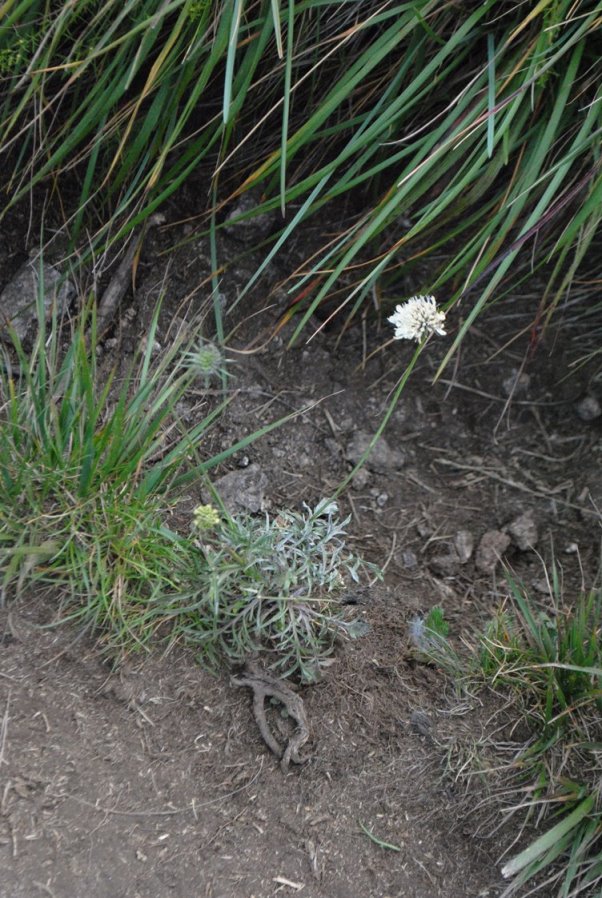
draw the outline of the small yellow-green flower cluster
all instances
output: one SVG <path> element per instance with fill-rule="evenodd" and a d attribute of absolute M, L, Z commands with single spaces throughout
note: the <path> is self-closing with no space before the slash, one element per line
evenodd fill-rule
<path fill-rule="evenodd" d="M 197 506 L 193 512 L 193 524 L 195 528 L 201 531 L 207 531 L 212 529 L 218 525 L 220 521 L 220 517 L 218 512 L 211 504 Z"/>
<path fill-rule="evenodd" d="M 195 21 L 202 19 L 205 14 L 209 9 L 211 0 L 192 0 L 188 8 L 188 16 L 190 20 Z"/>
<path fill-rule="evenodd" d="M 7 47 L 0 50 L 0 76 L 5 76 L 15 74 L 25 68 L 30 49 L 26 40 L 22 38 L 18 38 L 12 47 Z"/>

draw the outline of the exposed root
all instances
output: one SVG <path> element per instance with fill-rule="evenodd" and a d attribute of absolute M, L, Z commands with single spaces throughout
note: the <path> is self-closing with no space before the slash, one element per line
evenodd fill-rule
<path fill-rule="evenodd" d="M 231 683 L 236 686 L 247 686 L 253 690 L 254 697 L 253 704 L 254 715 L 262 737 L 265 743 L 276 756 L 281 759 L 281 769 L 286 772 L 290 763 L 304 764 L 310 757 L 300 755 L 300 750 L 309 738 L 310 732 L 303 701 L 286 683 L 262 670 L 256 662 L 251 661 L 246 664 L 242 677 L 231 677 Z M 283 749 L 270 730 L 266 719 L 264 702 L 266 698 L 276 698 L 284 705 L 288 713 L 297 723 L 297 729 L 289 740 L 287 746 Z"/>

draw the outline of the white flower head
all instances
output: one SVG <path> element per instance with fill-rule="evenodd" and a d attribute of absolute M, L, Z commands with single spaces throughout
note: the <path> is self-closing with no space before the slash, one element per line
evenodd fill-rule
<path fill-rule="evenodd" d="M 436 299 L 432 296 L 423 296 L 419 295 L 411 298 L 402 304 L 397 306 L 394 313 L 387 319 L 395 328 L 394 339 L 412 339 L 420 342 L 433 333 L 443 336 L 447 334 L 443 326 L 445 319 L 445 312 L 437 308 Z"/>

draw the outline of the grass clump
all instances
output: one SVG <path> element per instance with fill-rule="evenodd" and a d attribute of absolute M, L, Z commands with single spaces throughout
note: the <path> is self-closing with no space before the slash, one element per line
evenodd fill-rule
<path fill-rule="evenodd" d="M 480 783 L 496 782 L 483 805 L 494 805 L 505 821 L 516 820 L 519 834 L 523 839 L 528 825 L 544 830 L 522 851 L 503 865 L 502 873 L 511 881 L 503 896 L 510 896 L 529 883 L 534 891 L 544 887 L 553 888 L 558 898 L 580 895 L 599 895 L 602 881 L 602 591 L 596 589 L 578 596 L 570 608 L 563 607 L 556 587 L 554 608 L 543 611 L 519 584 L 510 578 L 511 601 L 501 609 L 458 670 L 458 656 L 438 639 L 431 655 L 428 642 L 423 643 L 422 654 L 452 674 L 457 684 L 488 684 L 506 699 L 505 713 L 512 719 L 511 730 L 522 724 L 530 736 L 514 752 L 511 760 L 498 757 L 463 774 L 467 776 L 478 775 Z M 496 741 L 488 738 L 489 747 Z"/>
<path fill-rule="evenodd" d="M 265 654 L 270 665 L 284 676 L 296 675 L 306 682 L 315 681 L 333 649 L 337 636 L 359 636 L 366 628 L 362 621 L 351 621 L 341 598 L 348 587 L 359 582 L 360 575 L 368 571 L 378 575 L 378 571 L 346 549 L 346 527 L 350 519 L 339 520 L 336 502 L 322 501 L 313 509 L 306 505 L 303 512 L 281 511 L 275 516 L 255 517 L 248 515 L 211 520 L 211 506 L 200 507 L 196 513 L 199 559 L 195 599 L 185 609 L 181 631 L 187 640 L 200 645 L 203 650 L 224 656 L 232 662 L 239 662 L 249 655 L 261 652 Z"/>
<path fill-rule="evenodd" d="M 0 602 L 30 584 L 50 584 L 61 599 L 60 618 L 75 621 L 99 632 L 110 646 L 126 649 L 147 644 L 155 634 L 186 639 L 200 646 L 205 660 L 243 661 L 251 652 L 267 651 L 271 663 L 286 675 L 298 674 L 307 681 L 316 678 L 339 633 L 354 633 L 337 600 L 349 580 L 356 580 L 366 566 L 344 548 L 346 523 L 337 519 L 334 501 L 300 513 L 281 511 L 275 518 L 219 515 L 211 506 L 199 506 L 194 515 L 196 539 L 169 524 L 190 483 L 198 482 L 205 472 L 280 423 L 265 426 L 216 456 L 203 459 L 203 438 L 226 404 L 226 399 L 210 412 L 203 408 L 204 396 L 194 385 L 223 369 L 223 354 L 196 334 L 178 335 L 156 361 L 153 356 L 159 309 L 155 312 L 142 352 L 120 376 L 98 372 L 94 309 L 86 310 L 62 328 L 55 318 L 46 326 L 41 284 L 38 299 L 38 331 L 29 353 L 12 330 L 12 348 L 0 348 Z M 178 403 L 194 393 L 199 397 L 199 423 L 186 431 L 178 425 Z"/>
<path fill-rule="evenodd" d="M 560 302 L 598 232 L 602 211 L 599 80 L 601 11 L 598 3 L 549 0 L 536 4 L 499 3 L 379 2 L 232 0 L 127 0 L 93 0 L 56 7 L 41 0 L 27 0 L 8 7 L 0 27 L 0 148 L 6 161 L 1 183 L 11 207 L 39 184 L 68 185 L 75 207 L 66 212 L 66 227 L 75 242 L 87 223 L 96 249 L 122 239 L 205 165 L 210 186 L 211 206 L 201 211 L 203 230 L 212 232 L 213 268 L 218 270 L 215 235 L 225 206 L 253 187 L 261 201 L 240 218 L 280 211 L 282 218 L 276 242 L 255 276 L 263 272 L 275 253 L 311 219 L 341 220 L 341 196 L 350 199 L 341 227 L 325 236 L 324 246 L 291 277 L 293 300 L 300 314 L 296 337 L 323 301 L 351 316 L 368 298 L 384 304 L 406 294 L 408 277 L 419 292 L 445 297 L 446 307 L 463 300 L 464 316 L 445 361 L 455 352 L 480 312 L 542 264 L 551 264 L 535 324 L 544 323 Z"/>
<path fill-rule="evenodd" d="M 187 341 L 180 334 L 156 363 L 152 356 L 159 309 L 154 316 L 144 351 L 118 380 L 114 371 L 100 384 L 94 311 L 86 309 L 62 330 L 55 317 L 47 328 L 43 306 L 43 288 L 40 284 L 38 330 L 31 351 L 27 352 L 13 330 L 11 347 L 0 348 L 0 569 L 2 598 L 31 581 L 53 582 L 70 601 L 68 615 L 109 631 L 119 644 L 147 638 L 152 630 L 143 612 L 144 604 L 155 591 L 174 588 L 174 574 L 187 550 L 165 522 L 178 489 L 200 470 L 191 461 L 217 412 L 208 413 L 186 434 L 178 429 L 176 406 L 192 385 L 196 373 L 180 362 Z M 199 467 L 211 467 L 211 459 Z"/>

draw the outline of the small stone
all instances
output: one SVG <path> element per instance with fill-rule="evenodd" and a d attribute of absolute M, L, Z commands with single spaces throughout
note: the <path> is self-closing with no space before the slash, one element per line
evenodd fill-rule
<path fill-rule="evenodd" d="M 588 423 L 596 419 L 602 415 L 602 408 L 597 398 L 591 395 L 586 395 L 575 403 L 575 409 L 578 416 L 581 420 Z"/>
<path fill-rule="evenodd" d="M 230 236 L 238 240 L 258 242 L 268 236 L 276 222 L 276 214 L 273 210 L 253 215 L 255 209 L 261 204 L 261 196 L 259 191 L 249 190 L 241 196 L 233 209 L 229 213 L 223 226 L 223 230 Z M 249 217 L 242 220 L 235 220 L 248 213 Z"/>
<path fill-rule="evenodd" d="M 386 473 L 392 470 L 401 468 L 406 462 L 405 454 L 398 450 L 391 449 L 384 437 L 379 437 L 364 463 L 368 468 L 379 473 Z M 346 449 L 346 459 L 353 464 L 357 464 L 367 450 L 373 438 L 369 433 L 362 431 L 357 431 L 348 443 Z"/>
<path fill-rule="evenodd" d="M 469 530 L 459 530 L 456 534 L 454 542 L 454 547 L 458 557 L 459 562 L 462 564 L 466 564 L 472 556 L 474 549 L 474 536 Z"/>
<path fill-rule="evenodd" d="M 389 497 L 386 492 L 381 492 L 376 498 L 376 503 L 378 507 L 382 508 L 388 503 Z"/>
<path fill-rule="evenodd" d="M 418 561 L 417 557 L 413 551 L 409 550 L 403 550 L 401 554 L 401 562 L 403 567 L 407 569 L 415 569 L 418 565 Z"/>
<path fill-rule="evenodd" d="M 502 382 L 503 393 L 508 397 L 526 393 L 530 384 L 531 379 L 529 375 L 517 369 L 513 369 L 509 376 Z"/>
<path fill-rule="evenodd" d="M 37 301 L 39 287 L 40 265 L 34 261 L 28 261 L 18 270 L 14 277 L 4 288 L 0 294 L 0 339 L 10 339 L 7 330 L 7 325 L 11 325 L 22 342 L 32 337 L 36 330 L 38 318 Z M 57 268 L 47 263 L 42 263 L 43 302 L 46 322 L 50 322 L 54 310 L 59 318 L 65 313 L 76 293 L 76 288 L 70 280 L 65 278 Z"/>
<path fill-rule="evenodd" d="M 433 527 L 431 523 L 423 519 L 417 522 L 416 527 L 418 533 L 422 538 L 426 538 L 430 537 L 433 533 Z"/>
<path fill-rule="evenodd" d="M 498 530 L 490 530 L 485 533 L 481 539 L 476 554 L 475 563 L 477 568 L 483 573 L 491 575 L 500 561 L 503 555 L 510 545 L 511 539 L 509 535 Z"/>
<path fill-rule="evenodd" d="M 450 576 L 456 573 L 459 560 L 459 558 L 451 546 L 449 553 L 435 556 L 429 560 L 429 568 L 436 574 L 444 576 Z"/>
<path fill-rule="evenodd" d="M 331 437 L 327 437 L 324 441 L 325 446 L 328 450 L 331 456 L 336 459 L 340 458 L 341 454 L 341 446 L 337 440 Z"/>
<path fill-rule="evenodd" d="M 415 734 L 427 737 L 431 737 L 432 723 L 430 717 L 426 712 L 420 709 L 418 709 L 411 712 L 410 719 L 410 728 Z"/>
<path fill-rule="evenodd" d="M 269 482 L 266 475 L 257 464 L 250 464 L 246 469 L 230 472 L 214 482 L 213 487 L 217 492 L 228 511 L 232 514 L 243 512 L 257 513 L 265 510 L 265 488 Z M 203 501 L 210 501 L 212 497 L 203 495 Z"/>
<path fill-rule="evenodd" d="M 162 352 L 163 346 L 156 340 L 154 340 L 151 349 L 151 355 L 155 356 Z M 147 336 L 143 335 L 140 340 L 139 347 L 140 352 L 145 353 L 148 347 L 148 343 Z M 116 346 L 117 340 L 115 344 Z"/>
<path fill-rule="evenodd" d="M 533 518 L 533 512 L 528 510 L 510 523 L 506 528 L 512 539 L 513 544 L 521 551 L 526 551 L 534 548 L 538 540 L 538 534 L 537 527 Z"/>
<path fill-rule="evenodd" d="M 366 487 L 370 480 L 371 476 L 369 471 L 365 467 L 361 467 L 356 473 L 353 477 L 351 483 L 352 488 L 357 491 L 361 491 Z"/>
<path fill-rule="evenodd" d="M 544 578 L 532 581 L 532 588 L 537 592 L 543 595 L 551 595 L 551 590 L 549 581 Z"/>
<path fill-rule="evenodd" d="M 572 542 L 565 547 L 564 552 L 566 554 L 572 555 L 573 554 L 578 554 L 579 550 L 578 543 Z"/>

